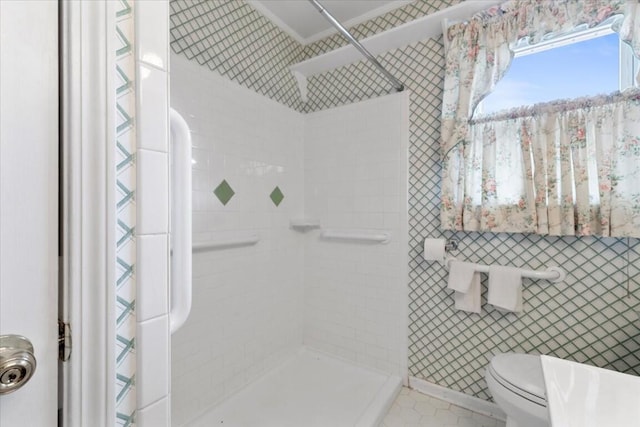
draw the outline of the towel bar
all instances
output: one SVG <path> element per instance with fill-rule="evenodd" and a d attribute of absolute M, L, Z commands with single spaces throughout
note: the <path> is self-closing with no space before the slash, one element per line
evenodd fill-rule
<path fill-rule="evenodd" d="M 321 235 L 322 238 L 327 239 L 345 240 L 378 243 L 387 244 L 390 240 L 390 236 L 388 232 L 379 232 L 371 233 L 358 230 L 324 230 Z"/>
<path fill-rule="evenodd" d="M 260 236 L 257 234 L 252 234 L 247 236 L 214 240 L 203 242 L 194 243 L 192 247 L 192 252 L 203 252 L 208 250 L 212 250 L 224 248 L 244 246 L 250 246 L 256 244 L 260 240 Z"/>
<path fill-rule="evenodd" d="M 526 278 L 530 278 L 538 280 L 547 280 L 554 283 L 561 282 L 566 278 L 566 272 L 561 267 L 553 266 L 544 271 L 541 271 L 525 269 L 520 269 L 522 277 Z M 489 265 L 475 264 L 475 271 L 483 273 L 489 273 Z M 457 259 L 453 257 L 448 257 L 445 261 L 446 268 L 449 269 L 451 261 L 457 261 Z"/>

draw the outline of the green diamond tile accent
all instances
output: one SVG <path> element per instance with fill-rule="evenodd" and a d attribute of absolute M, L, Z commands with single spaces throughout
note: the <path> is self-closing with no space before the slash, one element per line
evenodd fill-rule
<path fill-rule="evenodd" d="M 274 190 L 271 192 L 270 197 L 272 201 L 275 205 L 277 208 L 284 198 L 285 197 L 277 185 Z"/>
<path fill-rule="evenodd" d="M 223 205 L 227 206 L 226 205 L 234 195 L 235 193 L 231 187 L 224 179 L 214 190 L 213 192 Z"/>

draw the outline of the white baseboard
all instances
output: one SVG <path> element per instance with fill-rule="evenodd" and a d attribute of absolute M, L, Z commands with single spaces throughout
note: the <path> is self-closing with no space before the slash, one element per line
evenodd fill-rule
<path fill-rule="evenodd" d="M 409 387 L 421 393 L 447 401 L 453 404 L 473 411 L 484 415 L 504 421 L 506 420 L 506 414 L 497 404 L 490 402 L 456 391 L 413 377 L 409 377 Z"/>

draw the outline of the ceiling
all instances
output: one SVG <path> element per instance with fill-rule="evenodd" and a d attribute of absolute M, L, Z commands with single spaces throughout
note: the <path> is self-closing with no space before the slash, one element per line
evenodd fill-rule
<path fill-rule="evenodd" d="M 308 0 L 249 0 L 248 2 L 269 19 L 302 44 L 307 44 L 321 39 L 337 32 L 332 26 L 315 8 Z M 408 4 L 412 0 L 319 0 L 325 9 L 330 13 L 343 25 L 347 28 L 383 14 L 389 11 Z"/>

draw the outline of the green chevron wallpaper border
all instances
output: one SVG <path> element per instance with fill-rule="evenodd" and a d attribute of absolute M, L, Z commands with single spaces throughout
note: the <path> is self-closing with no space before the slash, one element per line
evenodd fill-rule
<path fill-rule="evenodd" d="M 115 145 L 116 197 L 114 209 L 116 214 L 116 268 L 115 286 L 116 348 L 115 362 L 116 370 L 115 389 L 116 425 L 126 427 L 134 426 L 137 406 L 135 384 L 136 362 L 135 346 L 136 340 L 136 279 L 135 275 L 136 253 L 135 227 L 136 223 L 136 206 L 135 202 L 136 182 L 136 138 L 135 115 L 136 96 L 135 91 L 134 20 L 132 3 L 126 0 L 119 0 L 116 13 L 115 40 L 116 57 L 115 74 L 116 83 L 114 96 L 116 101 Z"/>
<path fill-rule="evenodd" d="M 411 90 L 409 168 L 409 375 L 484 399 L 490 399 L 484 378 L 484 369 L 493 353 L 512 351 L 548 354 L 640 375 L 640 331 L 638 317 L 640 310 L 640 243 L 639 239 L 564 238 L 517 234 L 454 233 L 441 231 L 439 222 L 440 166 L 439 142 L 441 101 L 444 73 L 443 45 L 441 38 L 427 40 L 380 55 L 379 60 Z M 173 50 L 228 77 L 299 111 L 312 112 L 388 94 L 388 85 L 371 66 L 362 61 L 308 79 L 309 101 L 305 104 L 299 103 L 297 90 L 283 90 L 271 96 L 246 79 L 268 79 L 264 73 L 246 77 L 257 69 L 255 65 L 280 61 L 280 73 L 290 64 L 341 46 L 345 42 L 335 35 L 302 48 L 289 40 L 269 59 L 265 50 L 242 53 L 252 41 L 248 34 L 269 27 L 273 38 L 276 31 L 254 15 L 258 12 L 237 2 L 216 2 L 217 8 L 184 7 L 184 1 L 171 0 L 172 24 L 179 23 L 181 30 L 171 29 Z M 566 281 L 557 285 L 529 280 L 524 281 L 525 314 L 518 316 L 499 312 L 484 304 L 481 316 L 454 311 L 452 293 L 446 290 L 446 272 L 441 266 L 425 262 L 420 253 L 424 237 L 456 237 L 460 242 L 459 258 L 475 262 L 508 264 L 536 269 L 560 264 L 569 272 Z M 359 37 L 368 36 L 459 2 L 453 1 L 418 1 L 350 29 Z M 228 73 L 228 66 L 219 66 L 213 56 L 222 51 L 241 56 L 248 62 L 237 61 L 234 73 Z M 217 45 L 213 50 L 204 49 L 202 28 L 208 24 L 218 32 Z M 243 27 L 228 23 L 240 20 L 243 10 L 253 26 Z M 197 33 L 190 40 L 198 43 L 189 46 L 189 36 L 179 31 Z M 284 74 L 273 73 L 270 78 L 290 78 Z M 233 20 L 223 10 L 236 11 Z M 483 300 L 486 304 L 486 284 L 483 280 Z M 180 46 L 176 39 L 178 35 L 186 41 Z"/>

